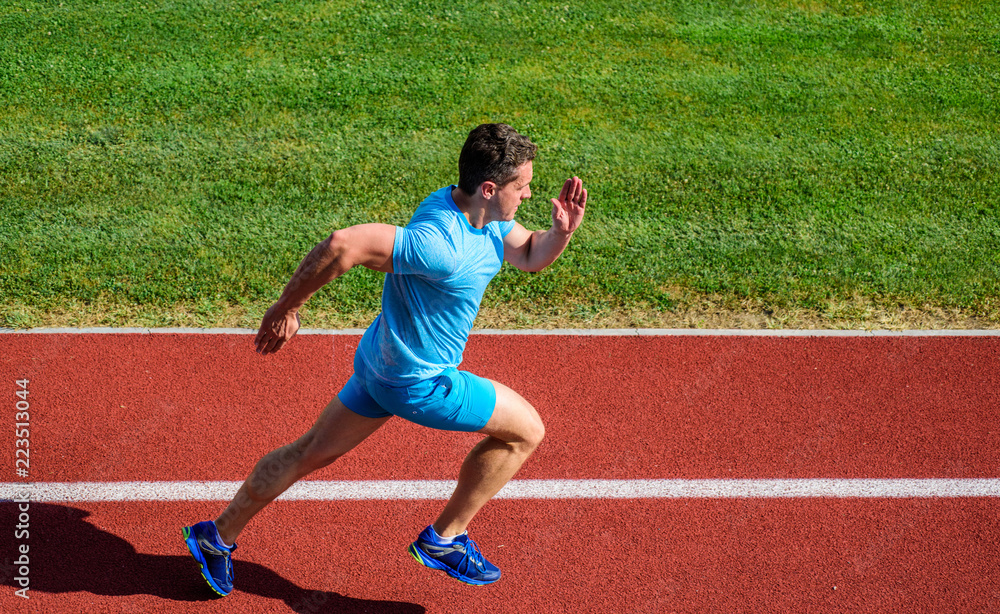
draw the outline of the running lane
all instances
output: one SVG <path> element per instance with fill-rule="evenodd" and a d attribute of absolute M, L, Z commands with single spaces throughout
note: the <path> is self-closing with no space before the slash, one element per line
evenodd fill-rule
<path fill-rule="evenodd" d="M 406 544 L 440 510 L 440 501 L 278 502 L 260 515 L 240 539 L 235 595 L 210 606 L 219 611 L 523 612 L 994 611 L 1000 610 L 997 498 L 918 499 L 780 499 L 498 500 L 488 505 L 472 530 L 488 555 L 504 569 L 505 579 L 491 587 L 469 588 L 419 567 L 405 553 Z M 537 406 L 547 425 L 547 439 L 518 479 L 998 478 L 1000 337 L 620 337 L 476 335 L 469 341 L 464 368 L 508 384 Z M 274 357 L 256 356 L 248 335 L 40 335 L 0 334 L 0 360 L 11 405 L 0 482 L 16 482 L 13 431 L 17 381 L 27 378 L 31 415 L 31 482 L 241 480 L 261 454 L 299 435 L 349 376 L 356 335 L 301 335 Z M 179 537 L 179 526 L 217 514 L 218 502 L 33 503 L 31 601 L 15 598 L 12 574 L 0 569 L 8 589 L 0 599 L 2 611 L 195 611 L 206 596 Z M 451 480 L 476 435 L 436 433 L 396 420 L 336 464 L 309 477 L 318 480 Z M 0 508 L 0 529 L 11 532 L 17 521 L 13 504 Z"/>

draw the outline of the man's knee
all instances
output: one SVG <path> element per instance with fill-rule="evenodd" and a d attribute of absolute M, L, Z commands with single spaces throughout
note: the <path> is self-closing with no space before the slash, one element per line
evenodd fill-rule
<path fill-rule="evenodd" d="M 545 435 L 545 427 L 538 413 L 530 403 L 518 394 L 504 385 L 494 382 L 497 393 L 497 400 L 493 415 L 483 430 L 487 434 L 525 449 L 529 453 L 539 446 Z"/>
<path fill-rule="evenodd" d="M 532 451 L 540 445 L 545 436 L 545 426 L 537 412 L 532 411 L 532 418 L 529 422 L 529 425 L 526 433 L 525 442 L 531 447 Z"/>
<path fill-rule="evenodd" d="M 515 432 L 521 446 L 529 453 L 533 452 L 541 443 L 545 436 L 545 427 L 541 418 L 537 412 L 530 404 L 525 401 L 521 413 L 518 426 Z"/>

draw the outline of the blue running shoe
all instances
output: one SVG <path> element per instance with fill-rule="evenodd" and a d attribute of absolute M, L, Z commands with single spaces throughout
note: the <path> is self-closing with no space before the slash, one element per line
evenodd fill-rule
<path fill-rule="evenodd" d="M 423 565 L 432 569 L 440 570 L 465 583 L 472 585 L 484 585 L 493 583 L 500 579 L 501 573 L 499 569 L 484 558 L 475 542 L 464 533 L 456 537 L 453 542 L 441 544 L 431 526 L 428 526 L 407 549 L 413 558 Z"/>
<path fill-rule="evenodd" d="M 226 596 L 233 590 L 233 571 L 231 553 L 237 548 L 235 543 L 230 547 L 223 544 L 219 538 L 217 530 L 212 521 L 204 521 L 182 529 L 186 544 L 192 555 L 199 564 L 201 574 L 213 590 L 220 596 Z"/>

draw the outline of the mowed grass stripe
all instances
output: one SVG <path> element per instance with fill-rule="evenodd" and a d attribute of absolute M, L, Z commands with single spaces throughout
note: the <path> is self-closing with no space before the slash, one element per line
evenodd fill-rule
<path fill-rule="evenodd" d="M 583 178 L 591 194 L 591 212 L 562 261 L 539 275 L 505 268 L 484 299 L 488 312 L 507 326 L 655 325 L 698 306 L 791 318 L 804 311 L 825 322 L 871 322 L 887 311 L 956 314 L 1000 323 L 1000 151 L 995 128 L 1000 118 L 1000 4 L 984 3 L 960 8 L 933 2 L 709 2 L 421 3 L 190 0 L 161 4 L 11 1 L 0 12 L 0 326 L 254 326 L 308 249 L 337 227 L 369 221 L 403 224 L 426 193 L 456 180 L 456 155 L 469 129 L 481 121 L 509 121 L 540 144 L 532 204 L 522 208 L 522 223 L 533 228 L 547 225 L 548 199 L 571 173 Z M 311 299 L 309 327 L 366 326 L 378 309 L 380 275 L 358 269 Z"/>

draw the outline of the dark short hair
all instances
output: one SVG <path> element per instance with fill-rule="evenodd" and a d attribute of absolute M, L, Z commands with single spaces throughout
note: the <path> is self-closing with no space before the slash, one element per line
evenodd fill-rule
<path fill-rule="evenodd" d="M 537 146 L 509 125 L 500 123 L 479 125 L 471 131 L 461 151 L 459 159 L 459 188 L 464 192 L 471 195 L 484 181 L 491 181 L 502 187 L 517 177 L 517 169 L 526 162 L 534 159 L 537 151 Z"/>

